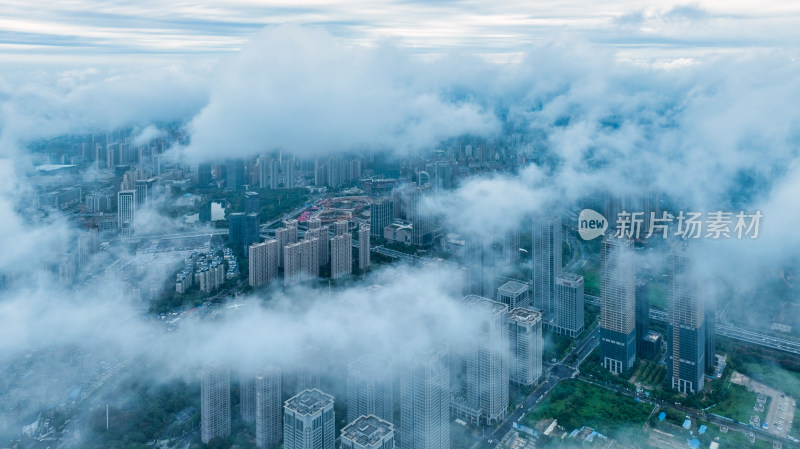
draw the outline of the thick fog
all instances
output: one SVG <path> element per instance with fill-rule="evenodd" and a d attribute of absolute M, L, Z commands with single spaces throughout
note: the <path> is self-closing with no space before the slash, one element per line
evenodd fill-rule
<path fill-rule="evenodd" d="M 215 66 L 200 63 L 155 67 L 123 66 L 15 73 L 0 80 L 0 269 L 10 280 L 0 295 L 0 366 L 12 365 L 27 354 L 67 348 L 144 360 L 153 379 L 194 378 L 200 365 L 218 359 L 248 370 L 267 364 L 296 367 L 302 347 L 317 347 L 323 363 L 334 365 L 368 351 L 394 355 L 400 362 L 435 340 L 456 343 L 476 325 L 457 304 L 461 291 L 458 273 L 402 266 L 381 269 L 355 287 L 332 291 L 301 288 L 237 298 L 239 309 L 225 309 L 216 320 L 186 320 L 178 332 L 168 332 L 160 321 L 146 317 L 138 300 L 110 273 L 98 274 L 89 287 L 70 291 L 40 269 L 55 262 L 78 234 L 66 219 L 55 214 L 45 218 L 30 213 L 35 201 L 27 176 L 32 168 L 26 145 L 39 138 L 127 126 L 137 126 L 136 143 L 158 138 L 157 121 L 186 120 L 191 143 L 173 148 L 171 154 L 180 164 L 249 156 L 277 148 L 303 159 L 344 151 L 393 151 L 402 156 L 444 147 L 449 139 L 471 134 L 498 144 L 513 135 L 523 136 L 513 148 L 520 153 L 540 155 L 540 161 L 513 174 L 481 175 L 426 200 L 428 211 L 442 218 L 449 229 L 472 235 L 499 236 L 519 225 L 527 233 L 531 215 L 575 206 L 591 192 L 606 191 L 620 195 L 660 192 L 680 210 L 761 211 L 764 215 L 758 239 L 698 240 L 699 265 L 715 287 L 711 299 L 719 301 L 734 288 L 747 293 L 759 290 L 800 253 L 799 204 L 800 79 L 796 52 L 779 50 L 722 55 L 671 65 L 633 63 L 588 42 L 531 46 L 517 62 L 495 63 L 456 53 L 421 59 L 411 49 L 386 41 L 373 46 L 351 46 L 323 31 L 281 26 L 260 32 L 239 53 L 222 57 Z M 75 380 L 71 371 L 37 380 L 36 390 L 10 391 L 10 397 L 34 396 L 18 413 L 23 416 L 50 402 Z M 156 233 L 178 225 L 152 209 L 140 216 Z M 174 272 L 154 265 L 144 275 L 164 280 Z M 655 20 L 651 15 L 623 17 L 624 26 Z M 664 264 L 664 254 L 647 255 L 649 264 Z"/>

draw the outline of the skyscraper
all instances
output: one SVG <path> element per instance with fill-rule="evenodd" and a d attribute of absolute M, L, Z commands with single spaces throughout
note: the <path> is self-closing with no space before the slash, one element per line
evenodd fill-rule
<path fill-rule="evenodd" d="M 372 415 L 359 416 L 341 431 L 341 449 L 394 449 L 394 429 L 391 423 Z"/>
<path fill-rule="evenodd" d="M 705 369 L 707 373 L 712 374 L 714 371 L 716 363 L 715 351 L 716 341 L 715 332 L 716 308 L 713 302 L 705 302 L 705 318 L 704 322 L 705 332 L 706 354 L 705 353 L 706 363 Z"/>
<path fill-rule="evenodd" d="M 574 338 L 578 337 L 583 330 L 584 326 L 584 281 L 583 277 L 572 273 L 563 273 L 556 277 L 556 290 L 555 317 L 556 331 Z"/>
<path fill-rule="evenodd" d="M 349 232 L 344 234 L 336 235 L 330 240 L 331 276 L 332 279 L 338 279 L 352 273 L 352 236 Z"/>
<path fill-rule="evenodd" d="M 198 164 L 198 187 L 203 188 L 208 188 L 212 180 L 211 169 L 211 165 L 206 163 L 204 164 Z"/>
<path fill-rule="evenodd" d="M 646 351 L 646 344 L 644 340 L 648 338 L 649 330 L 649 313 L 650 309 L 649 282 L 643 278 L 637 278 L 635 287 L 636 305 L 636 327 L 637 349 L 637 356 L 643 356 Z"/>
<path fill-rule="evenodd" d="M 245 193 L 245 213 L 248 214 L 255 213 L 253 214 L 258 214 L 260 205 L 259 196 L 257 192 L 249 191 Z"/>
<path fill-rule="evenodd" d="M 412 244 L 420 246 L 427 246 L 433 242 L 435 223 L 434 218 L 423 212 L 421 208 L 421 201 L 425 194 L 430 191 L 430 185 L 419 186 L 411 184 L 396 189 L 392 192 L 392 196 L 394 205 L 394 218 L 402 218 L 412 223 L 412 233 L 411 240 Z"/>
<path fill-rule="evenodd" d="M 256 444 L 259 448 L 266 449 L 277 446 L 280 442 L 283 432 L 281 414 L 281 372 L 274 368 L 264 368 L 254 377 L 256 436 Z"/>
<path fill-rule="evenodd" d="M 319 268 L 318 239 L 312 238 L 289 244 L 284 247 L 284 285 L 292 285 L 314 279 L 319 276 Z"/>
<path fill-rule="evenodd" d="M 635 360 L 636 352 L 635 309 L 635 270 L 631 259 L 632 240 L 607 236 L 602 240 L 601 259 L 601 319 L 600 324 L 601 332 L 600 351 L 604 367 L 614 373 L 618 374 L 631 368 Z"/>
<path fill-rule="evenodd" d="M 704 326 L 705 312 L 702 298 L 698 291 L 699 286 L 694 269 L 693 260 L 687 255 L 683 241 L 673 247 L 669 257 L 670 291 L 668 307 L 668 317 L 667 338 L 669 367 L 667 377 L 672 388 L 684 393 L 694 393 L 704 390 L 704 372 L 706 368 L 706 330 Z"/>
<path fill-rule="evenodd" d="M 275 236 L 278 243 L 278 252 L 279 250 L 278 262 L 279 266 L 284 267 L 284 249 L 287 245 L 292 244 L 297 242 L 297 232 L 296 221 L 290 221 L 284 222 L 284 227 L 276 229 Z"/>
<path fill-rule="evenodd" d="M 275 159 L 271 159 L 269 163 L 269 188 L 274 190 L 279 188 L 280 183 L 279 182 L 279 172 L 280 166 L 279 161 Z"/>
<path fill-rule="evenodd" d="M 132 234 L 135 217 L 136 194 L 135 190 L 123 190 L 118 193 L 118 226 L 123 236 L 129 236 Z"/>
<path fill-rule="evenodd" d="M 239 382 L 240 388 L 240 414 L 243 421 L 249 423 L 255 421 L 256 409 L 256 401 L 255 380 L 252 376 L 242 375 Z"/>
<path fill-rule="evenodd" d="M 500 302 L 506 305 L 511 309 L 527 306 L 529 305 L 529 298 L 528 294 L 529 290 L 528 285 L 515 281 L 509 281 L 498 288 L 497 295 L 497 302 Z"/>
<path fill-rule="evenodd" d="M 532 237 L 532 257 L 533 305 L 538 308 L 543 310 L 544 315 L 554 314 L 555 310 L 555 279 L 562 273 L 562 238 L 561 219 L 558 215 L 533 218 Z"/>
<path fill-rule="evenodd" d="M 278 276 L 278 243 L 276 239 L 271 239 L 264 242 L 252 244 L 249 250 L 249 285 L 255 287 L 267 284 Z"/>
<path fill-rule="evenodd" d="M 231 432 L 230 385 L 230 372 L 227 366 L 218 363 L 214 363 L 206 366 L 202 372 L 201 391 L 201 437 L 204 444 L 208 444 L 210 440 L 216 437 L 227 438 Z"/>
<path fill-rule="evenodd" d="M 512 382 L 527 386 L 537 383 L 542 374 L 543 343 L 541 313 L 527 308 L 514 308 L 508 314 L 508 337 L 510 344 L 510 359 L 509 377 Z"/>
<path fill-rule="evenodd" d="M 467 393 L 466 397 L 468 405 L 475 410 L 481 409 L 483 414 L 482 418 L 486 423 L 497 422 L 506 414 L 509 401 L 509 361 L 507 356 L 508 346 L 508 335 L 507 306 L 487 298 L 471 295 L 464 297 L 463 303 L 480 322 L 480 326 L 471 337 L 467 350 L 466 383 Z"/>
<path fill-rule="evenodd" d="M 245 183 L 244 176 L 244 162 L 241 160 L 229 160 L 226 164 L 226 190 L 242 190 Z"/>
<path fill-rule="evenodd" d="M 334 234 L 335 236 L 342 235 L 348 232 L 349 228 L 349 222 L 346 220 L 339 220 L 334 223 Z"/>
<path fill-rule="evenodd" d="M 285 173 L 286 181 L 285 188 L 295 188 L 296 181 L 295 168 L 295 159 L 292 157 L 286 161 L 286 166 Z"/>
<path fill-rule="evenodd" d="M 335 417 L 333 405 L 334 397 L 316 389 L 304 391 L 286 401 L 284 407 L 284 449 L 335 449 Z"/>
<path fill-rule="evenodd" d="M 468 270 L 469 274 L 467 290 L 472 294 L 490 297 L 494 297 L 495 273 L 495 261 L 492 243 L 479 234 L 471 234 L 464 237 L 464 263 Z"/>
<path fill-rule="evenodd" d="M 347 414 L 348 422 L 352 423 L 361 415 L 374 415 L 388 422 L 393 422 L 393 386 L 392 374 L 388 360 L 372 355 L 365 355 L 349 364 L 347 382 Z"/>
<path fill-rule="evenodd" d="M 361 224 L 358 231 L 359 243 L 359 268 L 362 273 L 368 270 L 370 263 L 370 225 Z"/>
<path fill-rule="evenodd" d="M 270 159 L 265 156 L 260 156 L 257 161 L 258 166 L 259 180 L 259 189 L 265 189 L 270 188 Z"/>
<path fill-rule="evenodd" d="M 402 449 L 450 449 L 450 421 L 449 365 L 447 350 L 442 346 L 434 346 L 415 357 L 411 366 L 402 373 L 400 385 L 400 445 Z"/>
<path fill-rule="evenodd" d="M 382 237 L 384 228 L 392 223 L 394 219 L 394 203 L 388 198 L 374 199 L 370 209 L 370 225 L 372 236 Z"/>

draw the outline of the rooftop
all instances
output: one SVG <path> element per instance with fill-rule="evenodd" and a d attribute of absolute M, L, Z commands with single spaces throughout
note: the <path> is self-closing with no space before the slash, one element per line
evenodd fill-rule
<path fill-rule="evenodd" d="M 285 407 L 301 415 L 311 415 L 316 413 L 329 405 L 332 405 L 334 399 L 333 396 L 327 394 L 317 389 L 308 390 L 308 389 L 285 401 Z"/>
<path fill-rule="evenodd" d="M 475 295 L 469 295 L 464 297 L 463 301 L 468 307 L 472 308 L 485 310 L 489 312 L 497 314 L 506 312 L 508 308 L 505 304 L 483 297 Z"/>
<path fill-rule="evenodd" d="M 393 432 L 393 425 L 373 415 L 361 416 L 349 425 L 342 429 L 341 437 L 357 443 L 362 446 L 370 446 L 374 445 Z"/>
<path fill-rule="evenodd" d="M 522 307 L 518 307 L 511 310 L 508 314 L 508 319 L 511 320 L 524 323 L 534 323 L 540 320 L 542 316 L 541 312 L 534 310 Z"/>
<path fill-rule="evenodd" d="M 513 295 L 517 295 L 527 291 L 528 285 L 520 282 L 514 281 L 508 281 L 497 289 L 501 293 L 505 293 Z"/>
<path fill-rule="evenodd" d="M 383 358 L 373 355 L 365 355 L 350 364 L 349 367 L 351 374 L 359 378 L 370 380 L 376 380 L 389 375 L 390 369 L 389 361 Z"/>
<path fill-rule="evenodd" d="M 583 276 L 572 273 L 565 272 L 560 275 L 556 277 L 556 282 L 565 285 L 574 286 L 578 284 L 583 283 Z"/>

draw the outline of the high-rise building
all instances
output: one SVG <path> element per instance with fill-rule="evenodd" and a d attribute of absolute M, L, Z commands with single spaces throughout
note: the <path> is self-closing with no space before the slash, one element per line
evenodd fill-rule
<path fill-rule="evenodd" d="M 348 233 L 349 227 L 349 222 L 346 220 L 339 220 L 334 223 L 334 236 L 342 235 L 346 233 Z"/>
<path fill-rule="evenodd" d="M 563 273 L 556 277 L 555 330 L 560 333 L 574 338 L 578 337 L 583 330 L 584 326 L 584 277 L 571 273 Z"/>
<path fill-rule="evenodd" d="M 286 167 L 285 171 L 286 179 L 285 188 L 295 188 L 296 181 L 295 168 L 295 158 L 291 158 L 286 161 Z"/>
<path fill-rule="evenodd" d="M 252 376 L 242 375 L 239 382 L 240 388 L 240 414 L 243 421 L 250 423 L 255 421 L 256 409 L 256 401 L 255 380 Z"/>
<path fill-rule="evenodd" d="M 400 389 L 400 424 L 399 441 L 401 449 L 450 449 L 450 419 L 449 364 L 447 350 L 442 346 L 435 346 L 416 356 L 410 367 L 401 374 Z"/>
<path fill-rule="evenodd" d="M 607 236 L 602 240 L 601 259 L 601 319 L 600 323 L 601 333 L 600 349 L 603 365 L 607 369 L 616 374 L 626 371 L 632 367 L 636 356 L 635 305 L 635 272 L 632 260 L 632 240 Z"/>
<path fill-rule="evenodd" d="M 260 371 L 254 378 L 255 402 L 256 442 L 257 448 L 268 449 L 278 446 L 283 435 L 281 399 L 281 372 L 274 368 L 268 368 Z"/>
<path fill-rule="evenodd" d="M 519 307 L 511 310 L 508 314 L 508 339 L 510 343 L 510 360 L 509 377 L 512 382 L 527 386 L 536 384 L 542 375 L 543 343 L 541 313 L 530 309 Z"/>
<path fill-rule="evenodd" d="M 391 225 L 394 220 L 394 204 L 392 200 L 388 198 L 374 199 L 370 209 L 370 225 L 372 236 L 382 237 L 384 228 L 387 226 Z"/>
<path fill-rule="evenodd" d="M 259 189 L 265 189 L 270 188 L 270 161 L 268 157 L 264 156 L 260 156 L 257 160 L 259 177 Z"/>
<path fill-rule="evenodd" d="M 320 268 L 326 264 L 327 264 L 329 239 L 328 238 L 328 226 L 323 227 L 313 228 L 308 229 L 305 235 L 305 239 L 317 239 L 318 245 L 318 261 Z"/>
<path fill-rule="evenodd" d="M 370 225 L 361 224 L 358 231 L 359 245 L 359 268 L 362 273 L 368 270 L 370 263 Z"/>
<path fill-rule="evenodd" d="M 341 434 L 341 449 L 394 449 L 394 429 L 391 423 L 372 415 L 359 416 L 356 420 L 350 421 L 349 425 L 342 429 Z"/>
<path fill-rule="evenodd" d="M 249 249 L 249 285 L 255 287 L 267 284 L 278 276 L 278 243 L 276 239 L 271 239 L 264 242 L 252 244 Z"/>
<path fill-rule="evenodd" d="M 229 233 L 229 242 L 232 247 L 242 248 L 246 256 L 248 256 L 249 247 L 254 243 L 259 241 L 260 237 L 259 221 L 258 214 L 232 213 L 228 215 Z"/>
<path fill-rule="evenodd" d="M 284 285 L 292 285 L 314 279 L 319 276 L 319 270 L 318 239 L 314 238 L 310 239 L 307 238 L 298 242 L 289 244 L 284 247 Z"/>
<path fill-rule="evenodd" d="M 136 194 L 136 204 L 137 208 L 149 205 L 152 201 L 155 193 L 156 181 L 155 177 L 148 179 L 143 179 L 135 180 L 134 183 Z"/>
<path fill-rule="evenodd" d="M 509 281 L 498 288 L 497 295 L 497 302 L 500 302 L 506 305 L 511 309 L 527 306 L 529 305 L 529 289 L 527 284 L 515 281 Z"/>
<path fill-rule="evenodd" d="M 470 338 L 466 359 L 466 403 L 473 409 L 482 411 L 482 420 L 487 423 L 498 422 L 507 412 L 509 400 L 509 362 L 507 354 L 508 348 L 508 323 L 507 318 L 508 306 L 490 299 L 469 294 L 463 300 L 464 305 L 480 320 L 480 326 Z"/>
<path fill-rule="evenodd" d="M 245 183 L 244 176 L 244 162 L 241 160 L 229 160 L 226 164 L 226 190 L 242 190 Z"/>
<path fill-rule="evenodd" d="M 669 259 L 670 291 L 668 305 L 668 315 L 667 338 L 669 367 L 667 377 L 672 388 L 686 394 L 701 392 L 704 387 L 704 372 L 706 368 L 706 329 L 704 325 L 705 314 L 703 300 L 698 291 L 699 284 L 695 274 L 693 261 L 687 254 L 682 241 L 672 249 Z"/>
<path fill-rule="evenodd" d="M 335 428 L 334 397 L 316 389 L 304 391 L 286 401 L 284 407 L 284 449 L 335 449 Z"/>
<path fill-rule="evenodd" d="M 503 245 L 503 257 L 506 264 L 513 265 L 518 264 L 520 255 L 519 253 L 520 247 L 520 233 L 518 229 L 512 229 L 506 233 Z"/>
<path fill-rule="evenodd" d="M 280 165 L 279 161 L 275 159 L 271 159 L 269 163 L 269 185 L 270 189 L 278 189 L 280 185 L 280 181 L 279 174 Z"/>
<path fill-rule="evenodd" d="M 202 188 L 208 188 L 212 181 L 211 166 L 210 164 L 205 163 L 198 165 L 198 186 Z"/>
<path fill-rule="evenodd" d="M 411 243 L 418 246 L 425 246 L 430 245 L 433 241 L 435 226 L 435 221 L 431 216 L 423 212 L 420 206 L 423 196 L 429 192 L 431 187 L 429 184 L 421 186 L 411 184 L 395 189 L 392 193 L 392 199 L 394 207 L 394 217 L 404 219 L 410 222 L 412 226 L 412 230 Z"/>
<path fill-rule="evenodd" d="M 307 229 L 311 230 L 316 229 L 320 229 L 322 225 L 321 224 L 321 219 L 317 218 L 310 218 L 307 222 Z"/>
<path fill-rule="evenodd" d="M 492 243 L 478 234 L 470 234 L 464 238 L 464 263 L 469 273 L 467 289 L 469 293 L 481 296 L 494 297 L 495 273 L 495 256 Z"/>
<path fill-rule="evenodd" d="M 365 355 L 349 364 L 347 382 L 347 414 L 348 422 L 352 423 L 361 415 L 374 415 L 388 422 L 393 422 L 393 381 L 389 361 L 373 355 Z"/>
<path fill-rule="evenodd" d="M 202 372 L 201 389 L 201 438 L 205 445 L 215 437 L 226 438 L 231 434 L 230 385 L 230 372 L 227 366 L 217 363 L 206 365 Z"/>
<path fill-rule="evenodd" d="M 297 242 L 297 223 L 295 219 L 290 221 L 284 222 L 284 227 L 276 229 L 275 234 L 279 249 L 279 258 L 278 260 L 279 266 L 284 267 L 284 249 L 287 245 L 292 244 Z"/>
<path fill-rule="evenodd" d="M 714 304 L 710 302 L 706 302 L 704 305 L 705 309 L 705 318 L 704 322 L 705 334 L 706 352 L 705 356 L 706 360 L 706 364 L 705 369 L 708 374 L 713 374 L 716 363 L 715 351 L 716 345 L 715 328 L 716 316 L 716 309 Z"/>
<path fill-rule="evenodd" d="M 243 247 L 245 239 L 244 234 L 246 226 L 245 225 L 245 214 L 240 212 L 228 214 L 229 236 L 229 243 L 231 247 Z"/>
<path fill-rule="evenodd" d="M 643 278 L 637 278 L 635 286 L 636 306 L 636 327 L 637 349 L 637 356 L 641 357 L 645 354 L 647 344 L 644 339 L 648 339 L 649 331 L 649 323 L 650 319 L 649 315 L 650 309 L 649 282 Z"/>
<path fill-rule="evenodd" d="M 331 279 L 338 279 L 352 273 L 352 236 L 349 232 L 343 234 L 334 236 L 330 241 L 331 275 Z"/>
<path fill-rule="evenodd" d="M 548 322 L 548 315 L 555 313 L 555 280 L 562 271 L 562 233 L 561 218 L 557 216 L 547 216 L 533 218 L 532 237 L 532 257 L 533 305 L 543 311 Z"/>
<path fill-rule="evenodd" d="M 250 213 L 258 214 L 259 212 L 260 204 L 259 200 L 259 196 L 257 192 L 250 191 L 245 193 L 245 214 L 252 214 Z"/>
<path fill-rule="evenodd" d="M 133 231 L 135 216 L 136 193 L 135 190 L 123 190 L 118 193 L 118 199 L 117 203 L 118 207 L 118 213 L 117 218 L 118 222 L 118 226 L 123 236 L 130 236 Z"/>

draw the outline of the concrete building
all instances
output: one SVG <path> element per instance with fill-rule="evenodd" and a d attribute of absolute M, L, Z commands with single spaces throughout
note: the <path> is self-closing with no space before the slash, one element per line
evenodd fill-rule
<path fill-rule="evenodd" d="M 373 355 L 366 355 L 349 364 L 347 382 L 347 414 L 348 422 L 354 422 L 360 415 L 374 415 L 388 422 L 393 422 L 393 381 L 389 361 Z"/>
<path fill-rule="evenodd" d="M 534 217 L 532 228 L 532 270 L 533 292 L 532 303 L 534 307 L 541 309 L 546 317 L 555 313 L 555 300 L 556 296 L 555 279 L 562 273 L 562 231 L 561 218 L 557 216 Z"/>
<path fill-rule="evenodd" d="M 401 449 L 450 449 L 450 421 L 449 364 L 447 350 L 444 346 L 434 346 L 415 357 L 411 365 L 401 374 L 400 389 L 400 424 L 399 441 Z"/>
<path fill-rule="evenodd" d="M 509 281 L 498 288 L 497 295 L 497 301 L 506 305 L 511 309 L 527 306 L 529 305 L 529 288 L 527 284 L 515 281 Z"/>
<path fill-rule="evenodd" d="M 475 234 L 465 236 L 464 253 L 464 263 L 469 272 L 469 285 L 465 286 L 469 293 L 488 297 L 494 297 L 495 280 L 496 256 L 492 243 L 487 239 Z"/>
<path fill-rule="evenodd" d="M 352 236 L 349 232 L 343 234 L 334 236 L 330 241 L 331 273 L 331 279 L 337 279 L 352 274 Z"/>
<path fill-rule="evenodd" d="M 243 421 L 246 422 L 251 423 L 255 421 L 256 409 L 256 402 L 255 379 L 251 376 L 242 375 L 239 382 L 240 390 L 240 414 Z"/>
<path fill-rule="evenodd" d="M 254 213 L 257 214 L 259 213 L 260 203 L 259 196 L 257 192 L 249 191 L 245 193 L 245 213 L 248 214 Z"/>
<path fill-rule="evenodd" d="M 373 236 L 382 237 L 383 228 L 392 224 L 394 220 L 394 203 L 388 198 L 382 198 L 380 199 L 375 199 L 371 205 L 370 210 L 370 228 Z"/>
<path fill-rule="evenodd" d="M 511 381 L 521 385 L 530 386 L 538 382 L 542 374 L 543 342 L 541 316 L 540 312 L 525 308 L 518 307 L 511 310 L 508 314 L 508 338 L 510 345 L 510 359 L 509 376 Z"/>
<path fill-rule="evenodd" d="M 351 421 L 349 425 L 342 429 L 341 434 L 341 449 L 394 449 L 394 428 L 391 423 L 372 415 L 365 415 Z"/>
<path fill-rule="evenodd" d="M 319 278 L 319 268 L 318 239 L 313 238 L 309 239 L 305 239 L 299 242 L 290 244 L 284 247 L 284 285 L 292 285 L 314 279 Z"/>
<path fill-rule="evenodd" d="M 346 220 L 339 220 L 334 223 L 334 236 L 342 235 L 349 232 L 349 222 Z"/>
<path fill-rule="evenodd" d="M 249 285 L 255 287 L 262 286 L 270 282 L 278 277 L 278 243 L 276 239 L 271 239 L 264 242 L 252 244 L 249 249 Z"/>
<path fill-rule="evenodd" d="M 226 438 L 231 434 L 230 383 L 230 372 L 228 367 L 222 364 L 214 363 L 206 366 L 201 373 L 201 439 L 205 445 L 215 437 Z"/>
<path fill-rule="evenodd" d="M 286 401 L 284 407 L 284 449 L 335 449 L 335 424 L 334 397 L 316 389 L 310 389 L 302 392 Z"/>
<path fill-rule="evenodd" d="M 556 277 L 555 328 L 556 332 L 575 338 L 579 336 L 584 328 L 584 280 L 582 276 L 571 273 L 563 273 Z"/>
<path fill-rule="evenodd" d="M 636 356 L 635 305 L 635 272 L 632 260 L 632 240 L 620 238 L 609 235 L 603 239 L 601 253 L 601 318 L 600 322 L 601 334 L 600 349 L 603 366 L 607 369 L 616 374 L 626 371 L 632 367 Z"/>
<path fill-rule="evenodd" d="M 278 243 L 279 253 L 278 263 L 280 267 L 284 267 L 284 249 L 287 245 L 292 244 L 297 242 L 297 233 L 296 220 L 294 220 L 285 222 L 283 227 L 276 229 L 275 233 L 275 237 Z"/>
<path fill-rule="evenodd" d="M 327 225 L 308 229 L 305 235 L 305 239 L 318 239 L 318 254 L 319 258 L 318 262 L 320 267 L 321 267 L 327 264 L 329 260 L 329 229 Z"/>
<path fill-rule="evenodd" d="M 668 305 L 668 314 L 667 339 L 669 368 L 667 374 L 668 382 L 672 388 L 686 394 L 701 392 L 704 387 L 704 374 L 706 367 L 706 336 L 704 303 L 699 292 L 699 283 L 695 273 L 693 260 L 688 256 L 683 241 L 673 247 L 669 259 L 670 291 Z"/>
<path fill-rule="evenodd" d="M 257 447 L 264 449 L 272 448 L 279 445 L 283 435 L 281 400 L 281 372 L 274 368 L 268 368 L 260 371 L 254 378 L 255 402 L 256 442 Z"/>
<path fill-rule="evenodd" d="M 392 192 L 392 198 L 394 209 L 394 217 L 404 219 L 411 223 L 411 243 L 418 246 L 425 246 L 429 245 L 433 242 L 435 227 L 435 222 L 432 217 L 422 212 L 419 206 L 424 195 L 431 191 L 430 184 L 419 186 L 410 184 L 396 189 Z"/>
<path fill-rule="evenodd" d="M 465 307 L 480 320 L 480 325 L 475 334 L 471 336 L 466 358 L 466 403 L 473 409 L 482 411 L 481 420 L 487 423 L 498 422 L 507 412 L 509 396 L 508 323 L 507 316 L 508 306 L 490 299 L 469 294 L 463 300 Z"/>
<path fill-rule="evenodd" d="M 371 229 L 369 225 L 361 224 L 358 231 L 359 245 L 359 268 L 362 273 L 368 270 L 370 263 L 370 235 Z"/>
<path fill-rule="evenodd" d="M 123 236 L 128 236 L 132 235 L 134 226 L 135 216 L 136 193 L 135 190 L 123 190 L 118 193 L 117 204 L 117 221 L 120 231 Z"/>
<path fill-rule="evenodd" d="M 244 174 L 244 161 L 236 159 L 238 160 L 229 160 L 226 164 L 226 190 L 242 190 L 245 183 Z"/>

